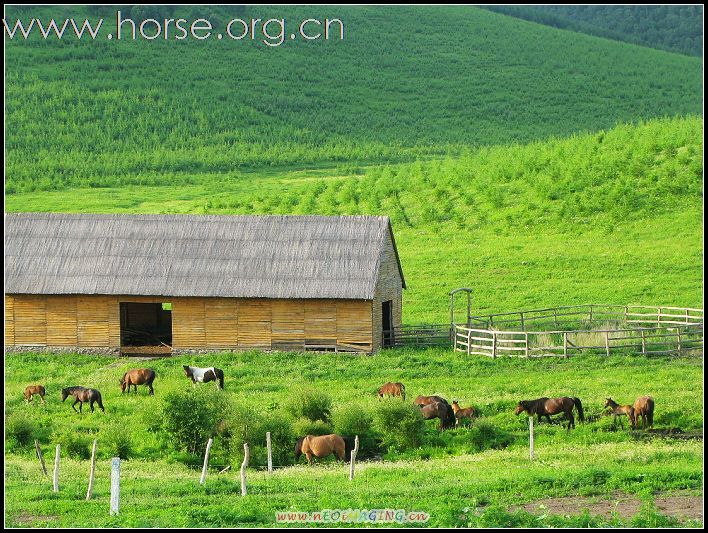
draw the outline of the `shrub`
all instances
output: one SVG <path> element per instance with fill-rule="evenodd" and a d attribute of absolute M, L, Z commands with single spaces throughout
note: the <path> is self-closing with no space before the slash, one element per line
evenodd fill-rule
<path fill-rule="evenodd" d="M 381 437 L 382 445 L 387 449 L 401 450 L 418 447 L 422 441 L 425 427 L 423 418 L 418 407 L 412 404 L 395 402 L 382 402 L 377 408 L 375 414 L 375 426 Z"/>
<path fill-rule="evenodd" d="M 312 421 L 317 421 L 330 422 L 332 402 L 331 399 L 326 393 L 312 389 L 306 389 L 294 393 L 291 398 L 288 407 L 288 411 L 296 418 L 300 418 L 304 417 Z"/>
<path fill-rule="evenodd" d="M 105 455 L 109 457 L 119 457 L 122 459 L 128 459 L 132 456 L 134 451 L 133 446 L 133 441 L 129 432 L 124 428 L 120 426 L 114 426 L 102 432 L 98 445 L 101 455 Z"/>
<path fill-rule="evenodd" d="M 219 425 L 228 409 L 228 397 L 222 392 L 206 387 L 183 391 L 171 392 L 166 395 L 160 414 L 162 420 L 161 427 L 169 438 L 170 446 L 176 450 L 185 450 L 192 454 L 201 453 L 204 449 L 208 440 L 216 434 Z"/>
<path fill-rule="evenodd" d="M 91 442 L 88 436 L 69 429 L 56 431 L 53 435 L 51 439 L 54 443 L 60 444 L 61 448 L 61 454 L 75 459 L 84 460 L 89 459 L 91 455 Z"/>
<path fill-rule="evenodd" d="M 36 434 L 37 428 L 33 420 L 30 419 L 19 413 L 14 413 L 6 418 L 6 439 L 19 446 L 26 446 L 32 444 Z"/>
<path fill-rule="evenodd" d="M 303 417 L 295 421 L 292 426 L 293 434 L 296 439 L 309 434 L 312 435 L 323 435 L 333 433 L 333 429 L 330 424 L 319 420 L 315 421 Z"/>
<path fill-rule="evenodd" d="M 359 448 L 361 456 L 371 456 L 379 450 L 377 434 L 373 428 L 373 416 L 370 411 L 362 406 L 354 404 L 349 404 L 338 409 L 334 412 L 333 419 L 335 432 L 339 435 L 345 437 L 354 437 L 358 435 L 360 444 Z"/>

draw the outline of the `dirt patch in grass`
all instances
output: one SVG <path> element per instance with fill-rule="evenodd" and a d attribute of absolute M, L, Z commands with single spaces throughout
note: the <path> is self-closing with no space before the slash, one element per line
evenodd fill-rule
<path fill-rule="evenodd" d="M 40 522 L 44 523 L 57 520 L 59 516 L 53 515 L 33 515 L 25 512 L 21 512 L 13 517 L 15 523 L 22 527 L 28 526 L 32 526 Z"/>
<path fill-rule="evenodd" d="M 627 519 L 632 517 L 640 511 L 642 504 L 641 500 L 636 496 L 620 492 L 615 492 L 610 497 L 602 496 L 573 496 L 543 499 L 520 506 L 514 506 L 509 510 L 513 511 L 524 510 L 533 514 L 566 515 L 580 515 L 586 510 L 592 515 L 610 518 L 615 513 L 622 518 Z M 654 499 L 657 510 L 662 514 L 681 520 L 703 520 L 703 500 L 701 496 L 695 495 L 658 493 Z"/>

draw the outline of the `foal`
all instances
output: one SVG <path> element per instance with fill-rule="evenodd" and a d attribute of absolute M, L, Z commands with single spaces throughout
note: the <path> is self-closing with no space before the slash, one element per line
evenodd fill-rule
<path fill-rule="evenodd" d="M 606 398 L 606 401 L 604 407 L 610 409 L 610 412 L 613 416 L 613 424 L 615 424 L 619 416 L 626 415 L 629 419 L 632 430 L 636 427 L 635 411 L 633 406 L 629 405 L 620 405 L 616 402 L 610 398 Z M 622 420 L 620 417 L 620 424 L 624 428 Z"/>

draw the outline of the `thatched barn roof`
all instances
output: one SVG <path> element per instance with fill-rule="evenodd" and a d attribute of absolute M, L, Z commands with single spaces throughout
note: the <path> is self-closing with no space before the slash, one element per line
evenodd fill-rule
<path fill-rule="evenodd" d="M 362 216 L 251 216 L 121 215 L 18 213 L 5 216 L 5 292 L 11 294 L 92 294 L 219 297 L 373 299 L 380 258 L 388 231 L 395 245 L 388 217 Z"/>

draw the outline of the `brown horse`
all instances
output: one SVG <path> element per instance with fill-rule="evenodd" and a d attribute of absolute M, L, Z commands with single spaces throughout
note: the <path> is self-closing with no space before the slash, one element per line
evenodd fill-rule
<path fill-rule="evenodd" d="M 149 389 L 149 394 L 154 396 L 153 382 L 156 376 L 154 370 L 149 368 L 143 368 L 139 369 L 133 369 L 126 372 L 120 380 L 121 390 L 123 394 L 127 388 L 130 394 L 130 387 L 133 386 L 136 393 L 137 393 L 137 385 L 146 385 Z"/>
<path fill-rule="evenodd" d="M 440 420 L 439 430 L 442 431 L 446 429 L 449 429 L 455 426 L 456 422 L 455 414 L 451 406 L 446 402 L 435 402 L 422 406 L 421 413 L 425 420 L 430 420 L 436 418 Z"/>
<path fill-rule="evenodd" d="M 456 425 L 460 425 L 462 419 L 468 419 L 470 420 L 478 415 L 477 411 L 473 407 L 461 408 L 457 401 L 453 401 L 452 407 L 455 415 L 456 421 Z"/>
<path fill-rule="evenodd" d="M 575 397 L 563 397 L 550 399 L 545 397 L 534 400 L 523 400 L 518 403 L 514 413 L 517 415 L 524 411 L 530 416 L 537 415 L 539 423 L 541 422 L 541 417 L 545 416 L 550 424 L 551 422 L 550 416 L 564 412 L 569 421 L 567 429 L 575 428 L 575 420 L 573 416 L 573 407 L 577 408 L 579 420 L 584 423 L 584 413 L 580 399 Z"/>
<path fill-rule="evenodd" d="M 642 428 L 653 427 L 654 405 L 654 401 L 652 397 L 648 396 L 643 396 L 638 398 L 637 398 L 634 404 L 634 412 L 637 427 L 640 416 L 642 420 Z"/>
<path fill-rule="evenodd" d="M 396 396 L 400 397 L 405 401 L 405 387 L 403 383 L 397 382 L 395 383 L 391 382 L 387 382 L 379 388 L 377 392 L 379 399 L 383 398 L 385 396 Z"/>
<path fill-rule="evenodd" d="M 632 429 L 634 429 L 636 424 L 635 419 L 635 413 L 634 408 L 630 405 L 620 405 L 616 402 L 610 398 L 606 398 L 606 401 L 604 406 L 606 409 L 610 409 L 610 412 L 613 416 L 613 424 L 615 424 L 619 416 L 626 415 L 630 422 Z M 622 418 L 620 418 L 620 423 L 624 428 Z"/>
<path fill-rule="evenodd" d="M 334 454 L 340 461 L 346 461 L 349 454 L 353 448 L 350 442 L 339 435 L 333 434 L 330 434 L 321 436 L 307 435 L 298 439 L 295 448 L 295 460 L 297 462 L 303 453 L 306 457 L 310 465 L 313 457 L 322 458 Z"/>
<path fill-rule="evenodd" d="M 24 397 L 25 401 L 29 402 L 35 394 L 39 395 L 41 400 L 42 404 L 46 404 L 44 398 L 46 392 L 44 386 L 40 385 L 30 385 L 25 388 L 24 393 Z"/>
<path fill-rule="evenodd" d="M 436 402 L 440 402 L 446 404 L 449 402 L 440 396 L 433 395 L 431 396 L 419 396 L 415 399 L 414 404 L 420 407 L 431 404 Z"/>
<path fill-rule="evenodd" d="M 85 388 L 80 386 L 76 386 L 62 389 L 62 402 L 66 400 L 67 397 L 71 395 L 75 398 L 72 408 L 78 413 L 82 413 L 82 406 L 84 402 L 89 402 L 92 414 L 94 411 L 94 403 L 97 403 L 102 412 L 106 413 L 103 405 L 100 392 L 95 389 Z M 75 406 L 78 402 L 80 404 L 78 412 L 75 407 Z"/>

